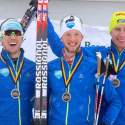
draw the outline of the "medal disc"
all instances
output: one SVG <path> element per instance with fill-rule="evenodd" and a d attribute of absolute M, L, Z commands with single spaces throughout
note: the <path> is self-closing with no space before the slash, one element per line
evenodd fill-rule
<path fill-rule="evenodd" d="M 114 79 L 111 80 L 111 81 L 113 84 L 115 88 L 119 87 L 120 83 L 120 81 L 116 78 Z"/>
<path fill-rule="evenodd" d="M 69 102 L 71 100 L 71 96 L 70 93 L 66 92 L 62 95 L 62 100 L 65 102 Z"/>
<path fill-rule="evenodd" d="M 11 92 L 11 97 L 15 99 L 17 99 L 20 95 L 20 94 L 19 90 L 15 89 L 14 88 Z"/>

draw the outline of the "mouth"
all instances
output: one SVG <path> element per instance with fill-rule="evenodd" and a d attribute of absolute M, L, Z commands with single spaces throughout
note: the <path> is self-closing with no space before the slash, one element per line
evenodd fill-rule
<path fill-rule="evenodd" d="M 118 39 L 118 41 L 123 42 L 125 42 L 125 39 Z"/>
<path fill-rule="evenodd" d="M 69 43 L 69 45 L 73 47 L 74 46 L 78 43 Z"/>
<path fill-rule="evenodd" d="M 10 46 L 15 46 L 17 44 L 15 43 L 9 43 Z"/>

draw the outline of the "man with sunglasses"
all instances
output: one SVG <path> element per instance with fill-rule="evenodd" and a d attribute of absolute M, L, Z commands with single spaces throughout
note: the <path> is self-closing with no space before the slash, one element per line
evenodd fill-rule
<path fill-rule="evenodd" d="M 49 62 L 48 67 L 48 121 L 48 125 L 93 125 L 95 99 L 96 89 L 95 90 L 96 80 L 95 75 L 97 71 L 97 61 L 94 59 L 86 56 L 82 51 L 81 47 L 80 47 L 82 39 L 83 39 L 82 22 L 79 17 L 78 17 L 74 15 L 69 15 L 65 17 L 64 17 L 61 23 L 60 38 L 64 46 L 61 57 Z M 121 103 L 119 98 L 111 82 L 106 78 L 105 83 L 105 87 L 103 96 L 108 104 L 108 108 L 107 108 L 105 116 L 103 116 L 103 120 L 101 121 L 101 125 L 112 125 L 117 116 L 119 112 L 121 107 Z M 99 93 L 101 91 L 103 76 L 100 79 Z"/>
<path fill-rule="evenodd" d="M 12 18 L 5 20 L 1 25 L 0 30 L 1 32 L 0 36 L 1 42 L 3 47 L 0 56 L 0 125 L 30 125 L 30 124 L 32 117 L 32 107 L 33 103 L 32 100 L 34 91 L 35 75 L 35 63 L 31 61 L 24 57 L 24 52 L 23 48 L 20 48 L 21 45 L 23 41 L 22 36 L 23 38 L 23 30 L 21 25 L 16 19 Z"/>

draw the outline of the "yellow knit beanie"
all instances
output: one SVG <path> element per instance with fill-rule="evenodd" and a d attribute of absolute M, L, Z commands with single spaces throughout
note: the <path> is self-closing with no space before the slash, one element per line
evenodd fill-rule
<path fill-rule="evenodd" d="M 125 25 L 125 12 L 121 11 L 116 11 L 118 12 L 115 12 L 111 18 L 109 28 L 109 33 L 111 33 L 112 29 L 117 26 L 120 25 Z"/>

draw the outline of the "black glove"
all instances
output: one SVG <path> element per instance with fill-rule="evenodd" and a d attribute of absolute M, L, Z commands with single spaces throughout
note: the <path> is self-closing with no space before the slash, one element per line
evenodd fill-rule
<path fill-rule="evenodd" d="M 38 1 L 36 3 L 36 0 L 31 0 L 31 2 L 29 4 L 30 6 L 37 5 Z"/>
<path fill-rule="evenodd" d="M 109 74 L 116 75 L 117 74 L 109 62 L 108 72 L 107 76 L 111 75 Z"/>
<path fill-rule="evenodd" d="M 108 78 L 110 75 L 110 74 L 115 75 L 117 74 L 111 65 L 109 61 L 109 63 L 107 75 Z M 106 71 L 106 67 L 102 59 L 101 60 L 101 69 L 100 74 L 102 74 Z"/>
<path fill-rule="evenodd" d="M 106 67 L 103 61 L 103 59 L 101 59 L 101 68 L 100 75 L 104 73 L 106 71 Z"/>

